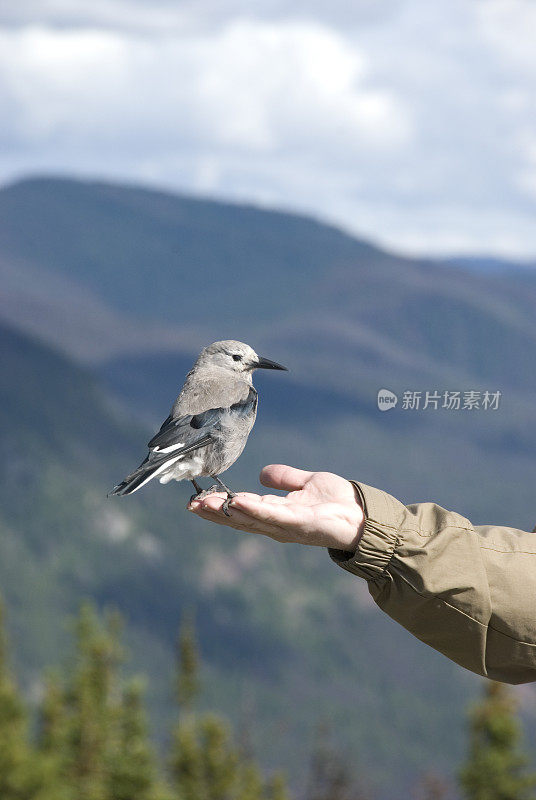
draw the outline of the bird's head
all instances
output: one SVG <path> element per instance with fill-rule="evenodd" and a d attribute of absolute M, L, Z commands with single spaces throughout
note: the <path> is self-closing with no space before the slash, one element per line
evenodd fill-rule
<path fill-rule="evenodd" d="M 227 369 L 232 372 L 251 376 L 254 369 L 262 369 L 287 370 L 287 368 L 269 359 L 260 356 L 247 344 L 233 340 L 225 340 L 213 343 L 202 350 L 196 362 L 196 367 L 201 368 L 215 367 Z"/>

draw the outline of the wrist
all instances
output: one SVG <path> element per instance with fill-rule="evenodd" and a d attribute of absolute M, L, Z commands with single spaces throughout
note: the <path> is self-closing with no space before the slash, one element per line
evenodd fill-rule
<path fill-rule="evenodd" d="M 340 549 L 346 552 L 355 553 L 364 531 L 365 521 L 363 506 L 360 494 L 356 486 L 350 481 L 349 481 L 353 494 L 353 499 L 351 519 L 351 525 L 348 540 L 340 543 Z"/>

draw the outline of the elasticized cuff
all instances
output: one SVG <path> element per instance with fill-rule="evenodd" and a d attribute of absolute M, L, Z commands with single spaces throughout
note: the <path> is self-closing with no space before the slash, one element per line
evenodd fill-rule
<path fill-rule="evenodd" d="M 333 561 L 344 569 L 369 581 L 378 579 L 386 570 L 393 555 L 398 539 L 398 534 L 406 508 L 402 503 L 386 492 L 355 481 L 351 481 L 358 493 L 362 504 L 365 517 L 364 530 L 355 554 L 330 548 L 329 554 Z"/>

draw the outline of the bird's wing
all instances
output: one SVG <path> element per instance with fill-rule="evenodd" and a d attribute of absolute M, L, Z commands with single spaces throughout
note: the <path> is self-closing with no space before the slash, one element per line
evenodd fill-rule
<path fill-rule="evenodd" d="M 225 407 L 210 408 L 196 414 L 177 416 L 170 415 L 164 422 L 160 430 L 151 440 L 148 444 L 149 449 L 157 453 L 171 453 L 178 454 L 184 451 L 190 452 L 198 447 L 203 447 L 211 441 L 213 434 L 221 429 L 221 422 L 224 415 L 229 415 L 233 418 L 238 419 L 256 411 L 257 401 L 257 393 L 253 386 L 249 386 L 247 394 L 237 401 Z"/>

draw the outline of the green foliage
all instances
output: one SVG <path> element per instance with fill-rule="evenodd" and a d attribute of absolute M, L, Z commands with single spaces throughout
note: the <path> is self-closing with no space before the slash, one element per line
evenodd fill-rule
<path fill-rule="evenodd" d="M 124 687 L 120 704 L 116 709 L 115 720 L 116 724 L 115 739 L 112 743 L 107 758 L 108 762 L 110 794 L 116 800 L 153 800 L 155 793 L 156 771 L 153 752 L 149 744 L 146 720 L 143 704 L 143 683 L 136 679 L 132 679 Z"/>
<path fill-rule="evenodd" d="M 263 788 L 264 783 L 262 775 L 258 765 L 253 761 L 244 760 L 243 763 L 239 763 L 238 768 L 237 789 L 236 796 L 237 800 L 259 800 L 266 795 Z"/>
<path fill-rule="evenodd" d="M 76 622 L 74 653 L 65 674 L 51 670 L 46 677 L 40 710 L 39 729 L 36 744 L 29 741 L 24 707 L 7 665 L 7 649 L 0 606 L 0 800 L 288 800 L 283 777 L 277 776 L 265 784 L 259 767 L 253 759 L 243 757 L 236 746 L 229 725 L 223 718 L 212 713 L 195 714 L 193 708 L 199 688 L 197 651 L 193 621 L 186 620 L 180 634 L 178 690 L 185 704 L 174 735 L 171 758 L 172 788 L 167 784 L 159 773 L 149 740 L 143 700 L 144 686 L 138 678 L 123 679 L 121 668 L 125 653 L 121 644 L 121 618 L 116 614 L 108 614 L 103 620 L 91 604 L 84 604 Z"/>
<path fill-rule="evenodd" d="M 237 746 L 228 724 L 224 719 L 213 713 L 198 713 L 195 709 L 195 701 L 199 691 L 198 659 L 193 618 L 188 616 L 183 622 L 179 636 L 178 661 L 178 695 L 180 706 L 179 720 L 174 730 L 170 768 L 174 788 L 178 797 L 184 800 L 287 800 L 285 781 L 281 775 L 265 783 L 258 764 L 250 757 L 243 754 Z"/>
<path fill-rule="evenodd" d="M 177 685 L 180 709 L 170 748 L 168 782 L 160 774 L 149 740 L 143 700 L 144 684 L 137 678 L 124 679 L 121 668 L 125 656 L 121 641 L 121 617 L 108 613 L 103 619 L 89 603 L 84 605 L 76 622 L 74 654 L 64 674 L 56 670 L 47 673 L 40 709 L 40 725 L 36 744 L 29 741 L 26 715 L 19 692 L 8 667 L 7 648 L 0 605 L 0 800 L 290 800 L 286 780 L 280 772 L 266 779 L 255 759 L 238 746 L 228 722 L 220 715 L 196 709 L 200 690 L 199 661 L 193 617 L 186 617 L 179 636 Z M 521 733 L 513 697 L 505 685 L 488 682 L 483 700 L 470 713 L 470 751 L 459 778 L 466 800 L 533 800 L 536 777 L 527 771 L 527 759 L 520 747 Z M 320 726 L 312 760 L 306 800 L 362 800 L 370 796 L 356 782 L 349 763 L 331 743 L 326 726 Z M 444 798 L 449 788 L 431 774 L 421 786 L 420 798 Z"/>
<path fill-rule="evenodd" d="M 24 771 L 27 763 L 26 738 L 26 723 L 21 701 L 16 687 L 11 677 L 6 660 L 6 646 L 5 633 L 2 625 L 0 644 L 0 797 L 15 798 L 22 796 L 22 791 Z"/>
<path fill-rule="evenodd" d="M 120 640 L 121 620 L 117 614 L 109 614 L 103 624 L 92 605 L 86 604 L 82 609 L 75 628 L 76 640 L 75 654 L 69 672 L 63 680 L 55 673 L 49 675 L 42 706 L 39 748 L 49 775 L 53 776 L 58 796 L 67 800 L 72 797 L 78 800 L 156 800 L 158 795 L 156 768 L 148 737 L 143 702 L 143 686 L 138 680 L 122 681 L 120 667 L 124 655 Z"/>
<path fill-rule="evenodd" d="M 58 671 L 50 671 L 46 677 L 44 693 L 41 705 L 40 716 L 39 751 L 44 770 L 45 799 L 54 800 L 76 800 L 75 784 L 70 780 L 73 756 L 70 738 L 70 723 L 61 675 Z"/>
<path fill-rule="evenodd" d="M 460 781 L 466 800 L 529 800 L 535 796 L 533 790 L 536 785 L 536 777 L 527 772 L 527 759 L 520 748 L 521 730 L 516 715 L 516 703 L 510 691 L 503 684 L 492 682 L 486 684 L 484 698 L 472 711 L 470 717 L 470 748 L 467 761 L 460 774 Z"/>
<path fill-rule="evenodd" d="M 238 776 L 238 758 L 232 742 L 228 727 L 221 718 L 213 714 L 204 714 L 198 718 L 190 716 L 178 725 L 174 737 L 174 751 L 171 763 L 171 769 L 175 788 L 179 796 L 192 800 L 223 800 L 235 793 Z"/>
<path fill-rule="evenodd" d="M 266 800 L 290 800 L 286 779 L 283 773 L 279 772 L 271 776 L 267 783 L 265 792 L 266 796 Z"/>
<path fill-rule="evenodd" d="M 27 724 L 26 715 L 18 689 L 11 675 L 8 663 L 6 636 L 3 621 L 3 608 L 0 604 L 0 799 L 5 800 L 32 800 L 40 798 L 41 780 L 41 764 L 34 759 L 27 737 Z"/>

